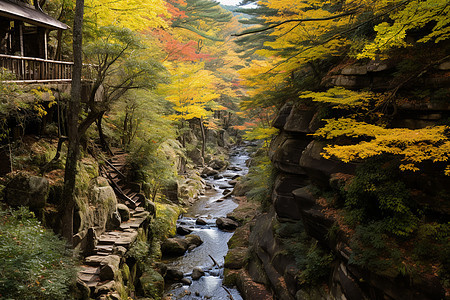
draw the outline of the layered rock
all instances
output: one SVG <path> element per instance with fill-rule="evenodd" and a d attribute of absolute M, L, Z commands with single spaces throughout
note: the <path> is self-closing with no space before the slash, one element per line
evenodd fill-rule
<path fill-rule="evenodd" d="M 355 173 L 355 165 L 324 159 L 321 154 L 327 142 L 315 140 L 309 134 L 314 132 L 321 125 L 318 113 L 314 107 L 286 104 L 272 124 L 281 131 L 271 144 L 269 155 L 277 171 L 271 197 L 272 208 L 256 220 L 249 237 L 251 247 L 247 254 L 251 254 L 247 261 L 246 274 L 233 270 L 241 267 L 242 256 L 238 248 L 230 252 L 226 261 L 226 281 L 230 280 L 240 288 L 244 295 L 250 296 L 265 289 L 273 292 L 273 296 L 266 295 L 264 299 L 369 299 L 440 299 L 444 297 L 442 287 L 436 277 L 420 278 L 413 283 L 404 278 L 377 274 L 350 264 L 348 260 L 352 251 L 344 235 L 330 236 L 336 220 L 325 211 L 323 205 L 317 195 L 317 191 L 323 189 L 337 191 L 348 177 Z M 336 254 L 327 290 L 310 287 L 306 289 L 298 282 L 301 271 L 297 269 L 294 257 L 288 255 L 283 241 L 274 228 L 296 222 L 301 222 L 306 233 L 324 247 Z M 363 65 L 350 65 L 336 70 L 323 80 L 325 85 L 357 88 L 370 86 L 381 89 L 386 87 L 385 79 L 392 67 L 389 63 L 371 63 Z M 446 103 L 440 105 L 436 104 L 418 105 L 404 103 L 398 107 L 399 113 L 393 121 L 394 126 L 413 128 L 421 128 L 430 125 L 450 114 L 450 106 Z M 436 178 L 428 178 L 429 186 L 438 186 Z M 425 182 L 415 182 L 411 179 L 411 185 L 420 186 Z M 237 266 L 231 262 L 231 257 L 236 257 Z M 241 277 L 246 278 L 247 282 L 239 281 Z"/>

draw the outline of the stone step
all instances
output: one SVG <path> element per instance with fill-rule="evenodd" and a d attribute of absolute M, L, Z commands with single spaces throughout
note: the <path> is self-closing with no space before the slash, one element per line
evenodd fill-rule
<path fill-rule="evenodd" d="M 78 278 L 82 281 L 86 283 L 90 282 L 91 284 L 91 286 L 95 286 L 100 282 L 100 278 L 98 275 L 94 274 L 87 274 L 81 273 L 83 274 L 78 274 Z"/>
<path fill-rule="evenodd" d="M 81 273 L 85 274 L 98 275 L 100 273 L 100 269 L 99 267 L 95 267 L 89 266 L 83 265 L 85 266 L 81 266 L 81 270 L 78 272 Z"/>
<path fill-rule="evenodd" d="M 106 256 L 98 255 L 92 255 L 85 258 L 85 264 L 91 266 L 99 266 L 107 264 L 111 261 L 109 260 L 114 257 L 115 259 L 119 259 L 120 261 L 120 257 L 116 255 L 111 255 Z M 111 258 L 110 259 L 109 256 L 111 256 Z"/>
<path fill-rule="evenodd" d="M 138 218 L 132 217 L 131 219 L 126 222 L 121 223 L 120 227 L 122 230 L 129 229 L 138 229 L 145 220 L 145 218 Z"/>
<path fill-rule="evenodd" d="M 98 252 L 101 251 L 101 252 L 110 253 L 113 251 L 113 245 L 105 245 L 99 244 L 95 246 L 94 250 Z"/>

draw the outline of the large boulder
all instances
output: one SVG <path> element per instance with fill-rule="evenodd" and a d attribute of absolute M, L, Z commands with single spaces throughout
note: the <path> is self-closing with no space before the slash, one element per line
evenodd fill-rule
<path fill-rule="evenodd" d="M 130 218 L 130 209 L 124 204 L 117 204 L 117 210 L 121 218 L 121 221 L 124 222 L 128 221 Z"/>
<path fill-rule="evenodd" d="M 204 168 L 203 169 L 201 173 L 202 175 L 211 176 L 217 175 L 219 173 L 216 169 L 215 171 L 212 167 L 208 167 L 208 166 Z"/>
<path fill-rule="evenodd" d="M 231 219 L 227 218 L 219 218 L 216 220 L 216 224 L 219 229 L 226 231 L 234 231 L 239 225 L 237 222 Z"/>
<path fill-rule="evenodd" d="M 170 268 L 167 269 L 167 270 L 164 278 L 168 281 L 181 281 L 184 276 L 183 272 L 179 270 Z"/>
<path fill-rule="evenodd" d="M 34 176 L 22 173 L 20 173 L 11 180 L 6 186 L 4 191 L 5 195 L 5 199 L 7 203 L 11 206 L 27 206 L 33 209 L 39 209 L 45 206 L 49 190 L 49 183 L 47 179 L 43 177 Z"/>
<path fill-rule="evenodd" d="M 160 298 L 164 291 L 164 279 L 155 269 L 148 268 L 142 275 L 139 279 L 138 291 L 142 296 L 146 297 L 150 297 L 155 299 Z"/>
<path fill-rule="evenodd" d="M 188 247 L 188 245 L 185 239 L 179 238 L 168 238 L 162 243 L 161 248 L 162 254 L 166 256 L 179 256 L 183 255 L 186 251 Z"/>
<path fill-rule="evenodd" d="M 209 163 L 209 167 L 210 167 L 215 170 L 221 170 L 225 169 L 228 165 L 228 162 L 227 162 L 223 160 L 218 159 L 214 159 Z"/>
<path fill-rule="evenodd" d="M 203 242 L 199 236 L 192 234 L 190 234 L 185 237 L 185 241 L 187 244 L 189 250 L 191 250 L 201 245 Z"/>
<path fill-rule="evenodd" d="M 199 267 L 195 267 L 192 272 L 192 278 L 193 280 L 197 280 L 201 278 L 201 277 L 205 275 L 205 273 L 203 269 Z"/>
<path fill-rule="evenodd" d="M 91 227 L 106 228 L 108 223 L 113 223 L 117 218 L 117 199 L 113 189 L 109 184 L 105 183 L 106 179 L 99 177 L 92 181 L 91 182 L 88 193 L 89 197 L 89 202 L 93 208 L 92 214 Z"/>

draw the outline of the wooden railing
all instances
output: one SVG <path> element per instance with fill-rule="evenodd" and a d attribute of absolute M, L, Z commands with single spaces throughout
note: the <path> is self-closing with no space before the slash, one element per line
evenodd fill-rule
<path fill-rule="evenodd" d="M 12 73 L 14 78 L 9 80 L 3 80 L 3 82 L 28 83 L 32 83 L 71 82 L 72 78 L 72 74 L 73 62 L 69 62 L 49 60 L 44 59 L 0 54 L 0 68 L 4 68 Z M 94 71 L 95 67 L 91 65 L 83 65 L 83 80 L 91 80 L 94 75 Z"/>

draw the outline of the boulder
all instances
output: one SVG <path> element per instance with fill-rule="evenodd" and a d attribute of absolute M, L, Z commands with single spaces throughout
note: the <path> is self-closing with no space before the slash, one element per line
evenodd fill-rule
<path fill-rule="evenodd" d="M 189 250 L 191 250 L 196 247 L 200 246 L 203 242 L 199 236 L 192 234 L 190 234 L 185 237 L 185 242 L 187 243 Z"/>
<path fill-rule="evenodd" d="M 33 176 L 24 173 L 20 173 L 12 179 L 6 186 L 4 190 L 4 195 L 5 200 L 9 205 L 14 207 L 19 206 L 27 206 L 33 209 L 40 209 L 45 206 L 47 197 L 49 192 L 49 183 L 47 179 L 43 177 Z"/>
<path fill-rule="evenodd" d="M 231 193 L 233 191 L 229 189 L 225 189 L 222 193 L 222 195 L 226 195 Z"/>
<path fill-rule="evenodd" d="M 219 172 L 208 166 L 204 168 L 201 173 L 202 175 L 211 176 L 217 175 Z"/>
<path fill-rule="evenodd" d="M 185 285 L 191 285 L 192 283 L 192 281 L 188 278 L 184 277 L 180 282 Z"/>
<path fill-rule="evenodd" d="M 201 278 L 201 277 L 205 275 L 205 273 L 202 268 L 198 267 L 195 267 L 192 272 L 192 278 L 193 280 L 197 280 Z"/>
<path fill-rule="evenodd" d="M 199 217 L 196 221 L 196 225 L 206 225 L 207 223 L 204 219 L 200 218 Z"/>
<path fill-rule="evenodd" d="M 112 187 L 108 185 L 104 185 L 103 182 L 104 178 L 99 177 L 91 181 L 88 191 L 89 203 L 93 208 L 92 215 L 91 226 L 95 227 L 99 227 L 101 229 L 105 229 L 108 224 L 112 224 L 117 223 L 117 215 L 114 214 L 116 213 L 117 199 L 115 193 Z"/>
<path fill-rule="evenodd" d="M 97 286 L 95 289 L 94 294 L 98 297 L 103 294 L 107 294 L 112 292 L 115 291 L 116 287 L 116 282 L 113 280 L 105 282 L 101 285 Z"/>
<path fill-rule="evenodd" d="M 177 231 L 177 234 L 184 236 L 189 234 L 192 233 L 193 230 L 183 226 L 177 226 L 176 233 Z"/>
<path fill-rule="evenodd" d="M 239 225 L 237 222 L 231 219 L 227 218 L 219 218 L 216 220 L 216 224 L 219 229 L 226 231 L 234 231 Z"/>
<path fill-rule="evenodd" d="M 188 246 L 187 242 L 183 239 L 179 238 L 168 238 L 162 243 L 161 248 L 162 254 L 168 256 L 179 256 L 183 255 L 186 251 L 188 247 Z"/>
<path fill-rule="evenodd" d="M 155 270 L 150 268 L 145 271 L 139 279 L 140 284 L 138 292 L 145 297 L 156 298 L 160 298 L 164 291 L 164 278 Z"/>
<path fill-rule="evenodd" d="M 119 202 L 116 207 L 119 214 L 121 218 L 121 221 L 124 222 L 128 221 L 130 218 L 130 211 L 128 207 L 124 204 L 120 204 Z"/>
<path fill-rule="evenodd" d="M 168 268 L 166 272 L 166 274 L 164 278 L 169 281 L 181 281 L 184 276 L 184 275 L 182 271 L 176 269 Z"/>
<path fill-rule="evenodd" d="M 234 248 L 229 250 L 225 258 L 225 260 L 224 267 L 230 269 L 239 269 L 243 268 L 246 262 L 247 252 L 247 248 L 243 247 L 237 247 L 239 248 Z"/>
<path fill-rule="evenodd" d="M 118 265 L 114 264 L 108 264 L 101 266 L 99 275 L 102 281 L 103 280 L 111 280 L 115 279 L 119 271 Z"/>
<path fill-rule="evenodd" d="M 209 168 L 210 167 L 215 170 L 222 170 L 226 168 L 228 164 L 226 161 L 217 159 L 213 159 L 209 164 Z"/>
<path fill-rule="evenodd" d="M 90 299 L 90 295 L 91 293 L 90 289 L 87 285 L 86 283 L 79 279 L 77 279 L 76 284 L 77 291 L 76 289 L 76 292 L 75 290 L 77 299 Z"/>

